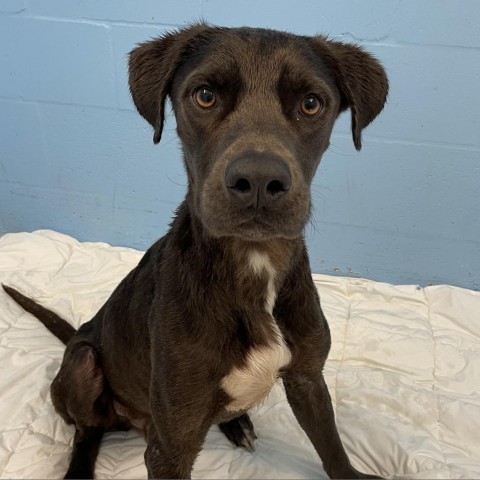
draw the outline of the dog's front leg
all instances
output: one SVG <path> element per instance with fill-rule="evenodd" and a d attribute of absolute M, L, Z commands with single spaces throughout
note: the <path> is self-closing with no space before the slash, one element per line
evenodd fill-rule
<path fill-rule="evenodd" d="M 151 378 L 150 397 L 151 421 L 147 428 L 147 447 L 145 453 L 145 461 L 149 478 L 165 479 L 182 478 L 190 478 L 194 462 L 203 445 L 204 441 L 213 420 L 215 392 L 214 385 L 204 382 L 205 374 L 202 370 L 203 363 L 199 362 L 193 363 L 188 355 L 182 354 L 176 358 L 174 363 L 168 364 L 166 360 L 154 358 L 153 371 L 158 372 Z M 161 368 L 161 364 L 170 366 L 167 370 Z"/>
<path fill-rule="evenodd" d="M 288 400 L 300 425 L 306 433 L 322 460 L 326 473 L 332 478 L 379 478 L 375 476 L 363 474 L 352 467 L 343 446 L 337 430 L 331 399 L 323 375 L 323 369 L 330 349 L 331 339 L 329 328 L 321 307 L 316 287 L 312 279 L 307 256 L 305 252 L 286 279 L 278 297 L 274 313 L 281 326 L 292 353 L 292 360 L 283 375 L 284 384 Z"/>
<path fill-rule="evenodd" d="M 363 474 L 352 467 L 343 446 L 336 427 L 333 409 L 330 396 L 321 371 L 322 365 L 317 366 L 319 367 L 298 372 L 291 370 L 284 375 L 284 383 L 288 400 L 299 423 L 313 444 L 323 463 L 326 473 L 332 478 L 339 479 L 362 478 L 380 478 L 373 475 Z"/>
<path fill-rule="evenodd" d="M 191 473 L 194 462 L 203 445 L 209 426 L 205 425 L 200 427 L 194 425 L 196 419 L 192 419 L 192 423 L 186 423 L 182 426 L 179 425 L 175 426 L 169 421 L 162 421 L 161 425 L 157 425 L 152 421 L 147 429 L 147 447 L 145 453 L 145 463 L 147 468 L 148 478 L 165 479 L 191 478 Z M 166 423 L 171 423 L 168 427 Z"/>

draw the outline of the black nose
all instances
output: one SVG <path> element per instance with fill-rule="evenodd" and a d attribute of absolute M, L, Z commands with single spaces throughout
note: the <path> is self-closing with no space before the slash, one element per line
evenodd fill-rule
<path fill-rule="evenodd" d="M 267 206 L 271 203 L 287 193 L 291 186 L 292 181 L 290 171 L 286 163 L 280 158 L 273 155 L 261 154 L 254 152 L 240 156 L 231 161 L 226 170 L 225 175 L 225 184 L 232 198 L 238 205 L 243 207 L 252 206 L 256 208 Z"/>

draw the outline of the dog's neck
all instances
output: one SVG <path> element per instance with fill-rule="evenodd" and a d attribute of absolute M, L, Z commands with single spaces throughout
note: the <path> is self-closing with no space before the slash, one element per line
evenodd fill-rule
<path fill-rule="evenodd" d="M 234 266 L 237 287 L 243 299 L 251 303 L 258 309 L 272 315 L 276 298 L 290 267 L 291 260 L 295 250 L 296 242 L 291 240 L 277 239 L 272 239 L 265 242 L 249 242 L 236 238 L 231 238 L 227 243 L 227 250 Z"/>
<path fill-rule="evenodd" d="M 293 267 L 304 247 L 303 237 L 293 239 L 273 238 L 266 241 L 258 242 L 245 240 L 238 237 L 213 237 L 192 210 L 191 204 L 187 200 L 179 207 L 174 225 L 177 240 L 183 248 L 190 250 L 192 254 L 186 254 L 187 261 L 192 263 L 191 268 L 196 275 L 200 275 L 199 281 L 210 283 L 218 288 L 222 286 L 227 290 L 229 298 L 233 294 L 241 305 L 248 306 L 255 311 L 262 312 L 272 315 L 276 297 L 289 271 Z"/>

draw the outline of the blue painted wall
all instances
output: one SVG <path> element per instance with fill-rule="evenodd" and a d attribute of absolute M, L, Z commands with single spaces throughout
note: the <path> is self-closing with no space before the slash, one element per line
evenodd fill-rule
<path fill-rule="evenodd" d="M 306 34 L 322 32 L 339 39 L 360 42 L 383 62 L 390 76 L 391 92 L 388 105 L 380 117 L 364 133 L 364 149 L 358 154 L 351 143 L 348 114 L 343 116 L 335 128 L 331 147 L 324 157 L 314 184 L 315 214 L 307 233 L 313 271 L 358 276 L 398 283 L 448 283 L 480 290 L 480 2 L 471 1 L 299 0 L 229 1 L 223 0 L 0 0 L 0 233 L 47 228 L 67 233 L 83 240 L 102 241 L 144 249 L 165 232 L 173 211 L 186 189 L 174 120 L 170 117 L 160 146 L 153 146 L 151 129 L 134 110 L 128 94 L 125 55 L 136 43 L 201 17 L 214 24 L 265 26 Z"/>

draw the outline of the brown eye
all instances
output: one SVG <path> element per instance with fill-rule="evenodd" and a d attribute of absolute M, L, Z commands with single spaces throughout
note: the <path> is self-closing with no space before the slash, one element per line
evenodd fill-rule
<path fill-rule="evenodd" d="M 309 116 L 314 116 L 320 112 L 322 105 L 319 99 L 314 95 L 308 95 L 303 98 L 300 107 L 301 111 L 304 115 Z"/>
<path fill-rule="evenodd" d="M 210 88 L 206 86 L 202 86 L 196 90 L 193 96 L 195 103 L 202 108 L 208 109 L 214 106 L 216 98 L 214 92 Z"/>

